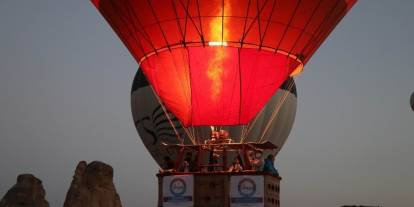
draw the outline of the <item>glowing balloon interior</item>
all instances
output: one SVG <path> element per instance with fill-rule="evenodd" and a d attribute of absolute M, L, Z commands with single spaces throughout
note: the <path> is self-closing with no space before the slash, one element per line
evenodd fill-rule
<path fill-rule="evenodd" d="M 165 105 L 181 122 L 185 126 L 214 125 L 214 126 L 241 125 L 249 123 L 270 99 L 284 81 L 299 73 L 317 49 L 354 4 L 356 0 L 188 0 L 167 1 L 162 0 L 91 0 L 122 40 L 139 64 L 157 94 Z"/>

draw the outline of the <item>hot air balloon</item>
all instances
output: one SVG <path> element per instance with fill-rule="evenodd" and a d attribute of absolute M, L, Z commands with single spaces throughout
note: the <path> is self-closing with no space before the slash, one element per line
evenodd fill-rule
<path fill-rule="evenodd" d="M 176 160 L 176 152 L 165 147 L 164 144 L 179 144 L 175 136 L 174 129 L 170 124 L 167 117 L 163 111 L 162 107 L 156 98 L 150 86 L 141 69 L 139 69 L 136 74 L 132 85 L 131 96 L 131 108 L 134 122 L 139 135 L 142 141 L 154 159 L 161 167 L 163 162 L 163 157 L 168 156 Z M 288 79 L 272 97 L 259 114 L 255 122 L 251 127 L 251 130 L 245 138 L 246 143 L 256 141 L 256 138 L 261 136 L 266 123 L 275 107 L 279 104 L 281 104 L 278 114 L 274 121 L 272 122 L 268 133 L 263 136 L 262 141 L 268 141 L 281 148 L 288 137 L 293 125 L 296 113 L 297 99 L 296 87 L 292 78 Z M 210 137 L 211 130 L 209 126 L 198 126 L 193 129 L 195 135 L 204 139 Z M 187 145 L 189 139 L 177 119 L 172 113 L 168 112 L 173 123 L 180 136 L 187 140 Z M 243 130 L 242 126 L 229 126 L 224 128 L 234 137 L 240 138 Z M 274 152 L 275 156 L 278 151 L 278 149 Z M 283 102 L 280 100 L 284 98 Z M 241 140 L 235 140 L 238 142 Z"/>
<path fill-rule="evenodd" d="M 152 152 L 152 146 L 161 147 L 152 155 L 159 163 L 163 153 L 174 154 L 168 150 L 175 150 L 175 164 L 171 164 L 171 158 L 167 156 L 163 160 L 167 163 L 159 175 L 159 206 L 241 206 L 244 202 L 258 204 L 250 206 L 279 206 L 279 177 L 277 171 L 273 166 L 273 156 L 269 155 L 266 162 L 268 171 L 261 175 L 255 167 L 258 159 L 254 160 L 249 152 L 257 153 L 263 151 L 277 153 L 289 133 L 293 120 L 289 107 L 296 108 L 296 99 L 286 105 L 286 100 L 294 86 L 293 77 L 301 73 L 305 65 L 339 22 L 355 4 L 355 0 L 96 0 L 91 0 L 123 42 L 137 62 L 149 85 L 145 86 L 144 76 L 138 74 L 132 93 L 132 107 L 135 124 L 147 147 Z M 229 152 L 235 156 L 234 163 L 240 166 L 244 161 L 243 174 L 226 174 L 228 167 Z M 191 162 L 198 166 L 192 175 L 185 174 Z M 189 151 L 197 153 L 194 163 L 192 154 L 184 159 L 184 154 Z M 153 140 L 144 137 L 144 133 L 152 134 Z M 153 91 L 153 98 L 148 98 L 149 90 Z M 286 119 L 278 117 L 287 111 Z M 280 89 L 283 83 L 287 84 L 286 90 Z M 278 95 L 278 90 L 284 92 L 282 96 Z M 205 160 L 204 152 L 210 154 Z M 161 134 L 164 142 L 158 141 Z"/>
<path fill-rule="evenodd" d="M 414 92 L 413 92 L 410 99 L 410 104 L 413 111 L 414 111 Z"/>

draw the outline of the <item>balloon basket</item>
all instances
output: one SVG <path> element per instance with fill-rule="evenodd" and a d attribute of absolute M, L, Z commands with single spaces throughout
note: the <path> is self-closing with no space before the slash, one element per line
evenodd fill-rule
<path fill-rule="evenodd" d="M 168 145 L 167 147 L 177 149 L 177 155 L 175 163 L 170 162 L 165 164 L 171 168 L 162 170 L 157 175 L 159 188 L 158 207 L 249 207 L 279 207 L 279 186 L 281 178 L 276 174 L 261 171 L 261 167 L 262 163 L 254 153 L 260 154 L 266 150 L 270 151 L 278 148 L 270 142 L 260 143 L 214 143 L 187 145 L 182 144 Z M 233 163 L 229 168 L 227 161 L 230 155 L 236 155 Z M 209 153 L 208 160 L 202 158 L 207 158 L 206 153 Z M 196 152 L 196 156 L 192 155 Z"/>
<path fill-rule="evenodd" d="M 280 207 L 280 197 L 279 197 L 281 177 L 263 172 L 242 172 L 238 173 L 222 172 L 201 172 L 199 173 L 161 173 L 157 174 L 158 180 L 158 207 L 188 207 L 192 206 L 197 207 L 228 207 L 249 206 L 260 207 L 258 206 L 269 207 Z"/>

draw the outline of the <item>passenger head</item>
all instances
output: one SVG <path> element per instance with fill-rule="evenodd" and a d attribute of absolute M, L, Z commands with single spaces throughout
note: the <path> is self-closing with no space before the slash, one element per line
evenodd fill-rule
<path fill-rule="evenodd" d="M 219 132 L 217 131 L 212 131 L 211 134 L 211 138 L 218 138 L 219 136 Z"/>
<path fill-rule="evenodd" d="M 225 130 L 219 130 L 219 138 L 224 138 L 224 134 Z"/>
<path fill-rule="evenodd" d="M 255 158 L 257 159 L 261 159 L 263 154 L 260 150 L 256 150 L 258 151 L 255 151 Z"/>
<path fill-rule="evenodd" d="M 267 156 L 267 160 L 268 158 L 269 160 L 274 161 L 274 155 L 271 154 Z"/>
<path fill-rule="evenodd" d="M 248 155 L 250 158 L 254 158 L 254 151 L 248 151 Z"/>

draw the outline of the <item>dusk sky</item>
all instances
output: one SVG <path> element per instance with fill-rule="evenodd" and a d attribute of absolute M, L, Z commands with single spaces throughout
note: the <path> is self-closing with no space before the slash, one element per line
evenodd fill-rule
<path fill-rule="evenodd" d="M 66 1 L 48 0 L 0 0 L 0 197 L 16 182 L 17 174 L 32 173 L 42 180 L 51 206 L 62 206 L 76 166 L 80 160 L 92 161 L 99 160 L 110 164 L 115 170 L 114 181 L 124 206 L 155 206 L 157 197 L 157 166 L 139 139 L 132 119 L 130 105 L 130 92 L 132 81 L 138 66 L 134 59 L 104 19 L 88 0 L 70 0 Z M 314 55 L 296 81 L 298 93 L 298 106 L 295 123 L 289 138 L 276 159 L 276 164 L 283 179 L 281 183 L 281 206 L 288 207 L 310 206 L 315 207 L 331 207 L 354 204 L 393 207 L 414 207 L 414 113 L 409 106 L 409 98 L 414 89 L 414 69 L 412 65 L 414 46 L 414 0 L 363 0 L 358 2 Z"/>

